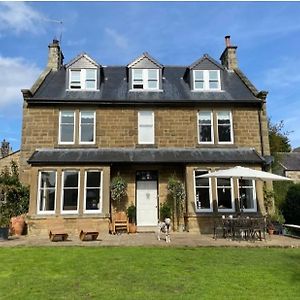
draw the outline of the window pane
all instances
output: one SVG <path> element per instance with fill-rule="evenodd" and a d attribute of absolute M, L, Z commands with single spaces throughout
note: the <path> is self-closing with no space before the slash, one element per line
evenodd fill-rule
<path fill-rule="evenodd" d="M 158 71 L 154 69 L 149 69 L 148 72 L 148 79 L 158 80 L 157 79 Z"/>
<path fill-rule="evenodd" d="M 230 112 L 218 112 L 217 115 L 218 120 L 218 124 L 230 124 Z"/>
<path fill-rule="evenodd" d="M 209 192 L 209 188 L 196 188 L 196 203 L 197 209 L 210 209 L 210 201 Z"/>
<path fill-rule="evenodd" d="M 55 189 L 41 189 L 40 194 L 40 203 L 39 207 L 40 211 L 54 211 L 55 199 Z"/>
<path fill-rule="evenodd" d="M 224 126 L 218 126 L 218 136 L 219 142 L 230 142 L 231 140 L 231 127 L 226 125 L 227 126 L 222 125 Z"/>
<path fill-rule="evenodd" d="M 98 189 L 87 189 L 86 194 L 86 210 L 99 210 L 100 208 L 100 190 Z"/>
<path fill-rule="evenodd" d="M 211 126 L 209 125 L 201 125 L 200 128 L 199 132 L 200 136 L 200 142 L 211 142 L 212 140 L 212 135 Z"/>
<path fill-rule="evenodd" d="M 81 124 L 93 124 L 94 122 L 94 112 L 81 112 Z"/>
<path fill-rule="evenodd" d="M 222 178 L 218 178 L 217 180 L 217 184 L 218 204 L 218 208 L 223 209 L 232 209 L 231 189 L 231 181 L 230 179 Z"/>
<path fill-rule="evenodd" d="M 78 172 L 74 171 L 67 171 L 69 172 L 64 172 L 64 187 L 78 187 Z"/>
<path fill-rule="evenodd" d="M 64 189 L 63 209 L 64 210 L 77 210 L 77 205 L 78 193 L 78 189 Z"/>
<path fill-rule="evenodd" d="M 73 132 L 74 126 L 72 125 L 61 125 L 61 142 L 73 142 L 73 140 L 74 130 Z"/>
<path fill-rule="evenodd" d="M 143 69 L 133 69 L 133 79 L 136 80 L 142 80 L 143 78 Z"/>
<path fill-rule="evenodd" d="M 99 172 L 87 172 L 87 187 L 100 187 L 101 174 L 100 170 Z"/>
<path fill-rule="evenodd" d="M 140 126 L 139 137 L 140 144 L 141 143 L 154 143 L 153 128 L 152 126 Z"/>
<path fill-rule="evenodd" d="M 204 83 L 201 81 L 196 81 L 195 84 L 195 89 L 204 89 Z"/>
<path fill-rule="evenodd" d="M 195 80 L 201 80 L 201 82 L 204 78 L 204 77 L 203 73 L 204 75 L 203 71 L 194 71 Z"/>
<path fill-rule="evenodd" d="M 81 124 L 81 142 L 93 142 L 94 140 L 94 126 L 92 125 L 87 125 L 83 124 L 82 126 Z"/>
<path fill-rule="evenodd" d="M 231 185 L 231 180 L 226 178 L 218 178 L 217 181 L 218 187 L 222 188 L 222 187 L 226 186 L 224 187 L 230 187 Z"/>
<path fill-rule="evenodd" d="M 40 187 L 43 188 L 49 188 L 54 187 L 55 189 L 55 185 L 56 173 L 52 171 L 53 172 L 41 172 L 41 182 Z"/>
<path fill-rule="evenodd" d="M 70 111 L 62 111 L 61 114 L 61 123 L 68 124 L 73 124 L 74 122 L 74 112 Z"/>
<path fill-rule="evenodd" d="M 142 111 L 140 112 L 139 113 L 139 124 L 142 125 L 151 125 L 152 127 L 153 123 L 153 112 L 149 111 Z"/>
<path fill-rule="evenodd" d="M 200 124 L 211 124 L 211 112 L 200 112 L 199 115 L 199 120 Z"/>
<path fill-rule="evenodd" d="M 158 86 L 157 81 L 153 80 L 150 81 L 149 79 L 148 84 L 148 88 L 151 89 L 156 89 Z"/>
<path fill-rule="evenodd" d="M 212 89 L 218 89 L 219 87 L 219 85 L 217 81 L 210 81 L 209 84 L 209 88 Z"/>
<path fill-rule="evenodd" d="M 95 80 L 96 78 L 96 70 L 94 69 L 86 69 L 86 80 L 92 80 L 90 79 Z"/>
<path fill-rule="evenodd" d="M 81 71 L 79 70 L 71 70 L 71 81 L 80 82 L 80 75 Z"/>
<path fill-rule="evenodd" d="M 96 81 L 88 80 L 90 81 L 86 81 L 86 89 L 95 89 L 96 87 Z"/>
<path fill-rule="evenodd" d="M 240 191 L 240 195 L 241 207 L 243 209 L 253 209 L 254 207 L 253 189 L 254 188 L 240 188 L 239 193 Z"/>
<path fill-rule="evenodd" d="M 209 80 L 218 80 L 218 71 L 209 71 Z"/>

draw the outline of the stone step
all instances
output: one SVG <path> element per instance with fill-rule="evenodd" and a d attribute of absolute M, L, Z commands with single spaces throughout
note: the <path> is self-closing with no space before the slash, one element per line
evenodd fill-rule
<path fill-rule="evenodd" d="M 157 230 L 157 226 L 137 226 L 137 232 L 156 232 Z"/>

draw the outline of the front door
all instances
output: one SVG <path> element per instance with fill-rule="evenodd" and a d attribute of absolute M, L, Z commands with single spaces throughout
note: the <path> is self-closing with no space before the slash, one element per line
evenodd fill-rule
<path fill-rule="evenodd" d="M 157 197 L 157 181 L 140 181 L 138 180 L 136 184 L 137 186 L 137 226 L 153 226 L 157 225 L 158 216 L 157 211 L 158 200 Z"/>

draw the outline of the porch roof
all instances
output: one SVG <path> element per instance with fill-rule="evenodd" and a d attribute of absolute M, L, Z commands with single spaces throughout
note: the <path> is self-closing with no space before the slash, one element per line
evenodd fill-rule
<path fill-rule="evenodd" d="M 36 164 L 64 164 L 119 163 L 264 163 L 264 158 L 257 153 L 255 149 L 251 148 L 233 148 L 229 149 L 219 148 L 200 149 L 190 148 L 167 148 L 153 149 L 149 148 L 145 149 L 125 148 L 112 148 L 90 149 L 76 149 L 37 149 L 28 160 L 28 163 L 33 165 Z"/>

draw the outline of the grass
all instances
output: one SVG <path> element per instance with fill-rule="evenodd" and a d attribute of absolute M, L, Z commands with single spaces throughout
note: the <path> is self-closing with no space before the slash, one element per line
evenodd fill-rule
<path fill-rule="evenodd" d="M 256 248 L 180 248 L 106 247 L 48 247 L 23 248 L 0 248 L 0 299 L 133 299 L 261 299 L 300 299 L 300 249 Z"/>

